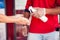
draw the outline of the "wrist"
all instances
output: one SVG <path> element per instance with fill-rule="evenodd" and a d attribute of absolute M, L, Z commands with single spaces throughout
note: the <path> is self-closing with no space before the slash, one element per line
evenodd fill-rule
<path fill-rule="evenodd" d="M 16 19 L 14 19 L 10 18 L 12 19 L 7 19 L 6 22 L 9 23 L 16 23 Z"/>
<path fill-rule="evenodd" d="M 18 19 L 14 19 L 13 22 L 14 23 L 18 23 Z"/>
<path fill-rule="evenodd" d="M 47 9 L 43 8 L 43 13 L 44 11 L 43 15 L 46 15 L 46 10 Z"/>
<path fill-rule="evenodd" d="M 46 10 L 46 14 L 50 14 L 52 12 L 50 11 L 54 11 L 55 10 L 47 9 Z"/>
<path fill-rule="evenodd" d="M 10 22 L 12 23 L 16 23 L 17 21 L 17 19 L 15 18 L 11 18 Z"/>

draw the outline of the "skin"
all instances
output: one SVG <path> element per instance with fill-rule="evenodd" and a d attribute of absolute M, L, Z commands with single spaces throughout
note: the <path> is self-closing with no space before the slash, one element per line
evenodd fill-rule
<path fill-rule="evenodd" d="M 0 14 L 0 23 L 13 23 L 26 25 L 28 23 L 29 23 L 28 19 L 25 18 L 20 16 L 16 18 L 16 16 L 7 16 L 3 14 Z"/>
<path fill-rule="evenodd" d="M 57 8 L 45 8 L 46 12 L 46 14 L 55 15 L 56 15 L 60 14 L 60 7 L 55 7 Z M 40 11 L 43 11 L 43 8 L 39 8 L 35 7 L 35 9 L 39 10 L 38 11 L 34 13 L 31 13 L 33 16 L 38 17 L 40 16 L 42 12 Z M 28 18 L 30 17 L 30 13 L 29 12 L 25 12 L 24 15 L 27 19 Z M 53 10 L 54 10 L 54 11 L 53 12 Z"/>

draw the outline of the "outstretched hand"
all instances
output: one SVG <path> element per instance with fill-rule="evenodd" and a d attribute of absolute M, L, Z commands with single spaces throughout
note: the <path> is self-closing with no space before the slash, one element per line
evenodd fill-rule
<path fill-rule="evenodd" d="M 29 24 L 29 20 L 26 18 L 20 15 L 21 16 L 17 15 L 16 16 L 16 22 L 14 23 L 18 24 L 27 25 Z"/>

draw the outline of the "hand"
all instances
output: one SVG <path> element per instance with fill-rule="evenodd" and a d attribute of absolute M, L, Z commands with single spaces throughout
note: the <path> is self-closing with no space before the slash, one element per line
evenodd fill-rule
<path fill-rule="evenodd" d="M 20 34 L 21 33 L 25 38 L 27 35 L 28 31 L 27 26 L 23 26 L 19 25 L 22 27 L 16 27 L 16 32 Z"/>
<path fill-rule="evenodd" d="M 41 8 L 37 7 L 38 8 L 33 8 L 37 11 L 33 13 L 32 14 L 32 15 L 38 18 L 45 15 L 45 8 Z"/>
<path fill-rule="evenodd" d="M 29 24 L 29 20 L 26 18 L 22 17 L 18 17 L 17 19 L 16 17 L 16 22 L 14 23 L 19 24 L 25 25 Z"/>
<path fill-rule="evenodd" d="M 25 27 L 22 27 L 22 32 L 23 36 L 27 36 L 28 30 L 27 31 L 27 26 L 23 26 Z"/>

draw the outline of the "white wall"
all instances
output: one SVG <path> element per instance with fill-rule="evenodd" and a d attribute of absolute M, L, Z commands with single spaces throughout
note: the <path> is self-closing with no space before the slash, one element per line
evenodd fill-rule
<path fill-rule="evenodd" d="M 0 40 L 6 40 L 6 24 L 4 23 L 0 23 Z M 0 9 L 0 14 L 5 14 L 5 9 Z"/>
<path fill-rule="evenodd" d="M 16 10 L 25 9 L 26 1 L 27 0 L 15 0 L 15 8 Z"/>

